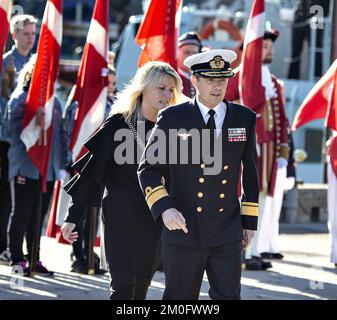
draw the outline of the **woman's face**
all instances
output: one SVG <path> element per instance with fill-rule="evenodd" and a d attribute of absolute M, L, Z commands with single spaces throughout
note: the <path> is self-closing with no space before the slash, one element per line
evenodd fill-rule
<path fill-rule="evenodd" d="M 149 89 L 143 92 L 143 96 L 142 107 L 150 111 L 155 111 L 157 112 L 162 109 L 168 106 L 169 102 L 173 96 L 175 85 L 175 81 L 173 77 L 169 75 L 163 75 L 162 77 L 155 87 Z"/>

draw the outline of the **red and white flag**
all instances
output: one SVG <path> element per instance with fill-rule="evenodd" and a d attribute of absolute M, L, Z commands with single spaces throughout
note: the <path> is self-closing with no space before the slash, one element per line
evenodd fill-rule
<path fill-rule="evenodd" d="M 333 89 L 337 71 L 337 59 L 335 61 L 324 75 L 316 84 L 311 90 L 299 108 L 294 118 L 292 126 L 292 130 L 295 130 L 301 126 L 311 121 L 319 119 L 328 118 L 328 126 L 332 126 L 333 129 L 333 116 L 334 108 L 336 108 L 335 103 L 336 92 L 332 98 Z M 336 83 L 335 85 L 335 93 L 336 91 Z"/>
<path fill-rule="evenodd" d="M 138 64 L 139 67 L 149 61 L 161 61 L 169 63 L 175 70 L 177 66 L 177 44 L 181 19 L 182 0 L 151 0 L 148 8 L 144 16 L 135 39 L 136 43 L 142 47 L 142 52 Z"/>
<path fill-rule="evenodd" d="M 337 67 L 335 70 L 333 87 L 331 95 L 329 101 L 329 105 L 326 118 L 326 122 L 325 125 L 330 128 L 336 131 L 337 131 Z"/>
<path fill-rule="evenodd" d="M 55 83 L 57 78 L 59 66 L 62 37 L 62 0 L 48 0 L 45 9 L 40 34 L 37 51 L 37 61 L 32 76 L 31 84 L 28 92 L 23 123 L 23 129 L 20 136 L 26 147 L 29 156 L 33 163 L 38 169 L 42 178 L 42 190 L 46 192 L 46 183 L 52 138 L 52 118 L 55 94 L 54 96 Z"/>
<path fill-rule="evenodd" d="M 96 0 L 93 14 L 89 29 L 83 54 L 77 78 L 76 88 L 74 100 L 78 102 L 78 106 L 76 111 L 73 130 L 70 143 L 70 147 L 74 163 L 85 151 L 83 147 L 85 142 L 97 129 L 103 123 L 105 111 L 107 95 L 108 75 L 108 24 L 109 0 Z"/>
<path fill-rule="evenodd" d="M 262 84 L 262 52 L 265 27 L 265 17 L 264 0 L 254 0 L 249 19 L 247 24 L 244 42 L 242 58 L 242 66 L 239 78 L 239 90 L 241 101 L 241 103 L 255 111 L 257 114 L 257 119 L 256 130 L 259 142 L 260 143 L 264 141 L 263 135 L 265 131 L 263 127 L 262 117 L 260 115 L 265 103 L 265 89 Z"/>
<path fill-rule="evenodd" d="M 6 44 L 9 31 L 12 2 L 11 0 L 0 0 L 0 52 L 0 74 L 2 70 L 4 48 Z"/>

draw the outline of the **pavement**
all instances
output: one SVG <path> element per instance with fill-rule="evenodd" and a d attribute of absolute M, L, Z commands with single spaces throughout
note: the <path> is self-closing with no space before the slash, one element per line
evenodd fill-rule
<path fill-rule="evenodd" d="M 280 233 L 280 242 L 284 259 L 280 261 L 272 260 L 273 267 L 267 271 L 243 271 L 242 282 L 242 299 L 251 300 L 337 300 L 337 270 L 330 261 L 330 249 L 328 232 L 325 224 L 317 223 L 307 224 L 281 224 Z M 41 259 L 46 266 L 55 272 L 53 277 L 34 276 L 30 277 L 12 276 L 10 266 L 0 265 L 0 300 L 107 300 L 109 296 L 109 275 L 101 275 L 89 276 L 70 272 L 71 263 L 70 258 L 71 246 L 57 243 L 55 239 L 42 237 L 41 246 Z M 148 301 L 161 299 L 164 288 L 164 273 L 156 272 L 147 296 Z M 209 287 L 206 275 L 205 274 L 203 281 L 199 300 L 207 300 Z"/>

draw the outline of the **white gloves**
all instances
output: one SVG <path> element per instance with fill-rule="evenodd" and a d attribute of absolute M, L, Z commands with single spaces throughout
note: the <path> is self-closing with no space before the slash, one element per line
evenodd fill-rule
<path fill-rule="evenodd" d="M 279 169 L 281 169 L 287 167 L 288 163 L 288 162 L 285 158 L 279 157 L 281 158 L 277 158 L 278 168 Z"/>

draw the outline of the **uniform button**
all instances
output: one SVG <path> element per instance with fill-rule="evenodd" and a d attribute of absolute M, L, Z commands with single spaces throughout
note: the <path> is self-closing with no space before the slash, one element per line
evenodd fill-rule
<path fill-rule="evenodd" d="M 199 183 L 204 183 L 205 179 L 201 177 L 200 179 L 199 177 Z"/>
<path fill-rule="evenodd" d="M 227 180 L 222 180 L 222 184 L 226 184 L 227 182 Z"/>
<path fill-rule="evenodd" d="M 204 168 L 205 170 L 206 166 L 205 164 L 201 164 L 200 166 L 203 170 Z"/>
<path fill-rule="evenodd" d="M 224 168 L 224 170 L 228 170 L 229 166 L 227 165 L 225 165 Z"/>
<path fill-rule="evenodd" d="M 203 208 L 202 210 L 202 207 L 197 207 L 197 212 L 202 212 Z"/>
<path fill-rule="evenodd" d="M 198 195 L 199 198 L 202 198 L 203 197 L 203 193 L 201 192 L 199 192 Z"/>
<path fill-rule="evenodd" d="M 220 198 L 224 198 L 225 197 L 225 193 L 224 195 L 223 193 L 219 195 Z"/>
<path fill-rule="evenodd" d="M 221 208 L 217 211 L 222 212 L 225 210 L 222 208 Z"/>

